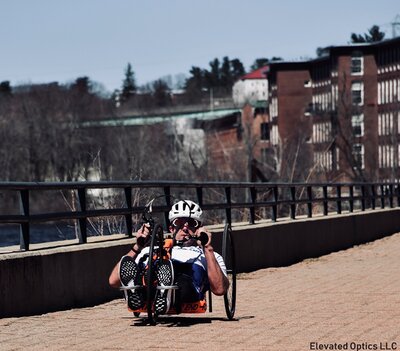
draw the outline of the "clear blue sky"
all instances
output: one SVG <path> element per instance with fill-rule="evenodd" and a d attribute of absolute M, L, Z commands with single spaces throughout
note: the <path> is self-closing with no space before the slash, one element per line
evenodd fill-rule
<path fill-rule="evenodd" d="M 278 56 L 288 60 L 315 57 L 316 48 L 331 45 L 344 45 L 348 43 L 352 32 L 363 34 L 374 24 L 379 25 L 389 39 L 392 35 L 392 28 L 390 24 L 400 12 L 400 0 L 394 0 L 243 0 L 0 0 L 0 81 L 9 80 L 12 85 L 27 83 L 42 83 L 54 81 L 66 83 L 85 75 L 102 84 L 109 91 L 121 87 L 124 69 L 129 61 L 132 65 L 139 85 L 170 74 L 188 73 L 192 65 L 208 69 L 208 62 L 217 57 L 240 58 L 247 70 L 256 58 Z"/>

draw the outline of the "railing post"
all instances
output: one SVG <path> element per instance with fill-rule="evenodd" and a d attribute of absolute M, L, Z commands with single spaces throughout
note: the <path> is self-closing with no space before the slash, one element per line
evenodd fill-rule
<path fill-rule="evenodd" d="M 203 190 L 202 186 L 196 188 L 197 200 L 200 207 L 204 206 L 203 205 Z"/>
<path fill-rule="evenodd" d="M 390 208 L 393 208 L 394 207 L 393 196 L 393 184 L 390 184 L 389 187 L 389 202 Z"/>
<path fill-rule="evenodd" d="M 327 187 L 325 184 L 323 187 L 323 210 L 324 216 L 327 216 L 328 214 L 328 194 Z"/>
<path fill-rule="evenodd" d="M 274 204 L 272 206 L 272 221 L 275 222 L 277 221 L 277 214 L 278 194 L 278 187 L 274 185 L 273 190 Z"/>
<path fill-rule="evenodd" d="M 132 217 L 132 188 L 130 187 L 125 187 L 124 190 L 125 196 L 126 206 L 130 213 L 125 215 L 126 229 L 127 233 L 126 233 L 128 237 L 132 237 L 132 230 L 133 226 Z"/>
<path fill-rule="evenodd" d="M 311 218 L 312 216 L 312 188 L 311 186 L 307 186 L 307 193 L 308 201 L 307 205 L 308 217 Z"/>
<path fill-rule="evenodd" d="M 385 189 L 383 184 L 381 184 L 380 187 L 380 192 L 381 208 L 384 209 L 385 207 Z"/>
<path fill-rule="evenodd" d="M 165 200 L 166 198 L 166 204 L 168 208 L 168 211 L 166 212 L 164 212 L 164 217 L 165 227 L 168 228 L 169 219 L 168 214 L 169 214 L 169 210 L 171 207 L 171 191 L 170 186 L 165 186 L 163 190 L 164 190 Z"/>
<path fill-rule="evenodd" d="M 254 206 L 250 207 L 250 224 L 254 224 L 255 222 L 255 212 L 256 194 L 256 188 L 254 187 L 250 187 L 250 193 L 252 204 Z"/>
<path fill-rule="evenodd" d="M 337 213 L 340 214 L 342 213 L 342 208 L 341 191 L 341 186 L 339 185 L 337 185 Z"/>
<path fill-rule="evenodd" d="M 295 193 L 296 191 L 295 187 L 291 186 L 290 189 L 291 196 L 290 213 L 292 219 L 295 219 L 296 217 L 296 205 L 295 201 L 296 201 L 295 197 Z"/>
<path fill-rule="evenodd" d="M 366 207 L 366 196 L 365 185 L 361 185 L 361 193 L 362 197 L 361 202 L 361 210 L 364 211 L 365 211 Z"/>
<path fill-rule="evenodd" d="M 79 218 L 79 224 L 80 228 L 79 235 L 79 243 L 86 243 L 87 241 L 87 227 L 86 206 L 86 189 L 84 188 L 78 188 L 78 196 L 80 207 L 81 214 L 85 217 L 83 217 Z"/>
<path fill-rule="evenodd" d="M 353 185 L 350 185 L 349 190 L 349 195 L 350 197 L 349 202 L 350 212 L 352 213 L 354 210 L 354 190 Z"/>
<path fill-rule="evenodd" d="M 371 184 L 371 208 L 374 209 L 375 209 L 376 205 L 376 196 L 375 185 L 373 184 Z"/>
<path fill-rule="evenodd" d="M 226 209 L 226 220 L 229 225 L 231 225 L 231 188 L 229 187 L 225 187 L 226 202 L 228 205 L 228 207 Z"/>
<path fill-rule="evenodd" d="M 20 212 L 27 220 L 27 222 L 21 223 L 20 226 L 20 250 L 24 250 L 28 251 L 29 250 L 30 240 L 30 222 L 29 215 L 30 217 L 29 198 L 29 191 L 30 190 L 26 189 L 24 190 L 20 190 Z"/>
<path fill-rule="evenodd" d="M 395 191 L 397 198 L 397 207 L 400 207 L 400 183 L 397 183 L 396 188 L 395 186 Z"/>

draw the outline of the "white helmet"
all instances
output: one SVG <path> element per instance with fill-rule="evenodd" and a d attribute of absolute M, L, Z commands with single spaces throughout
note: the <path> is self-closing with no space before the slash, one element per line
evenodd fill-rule
<path fill-rule="evenodd" d="M 169 220 L 172 221 L 176 218 L 185 217 L 189 217 L 195 219 L 199 221 L 201 220 L 202 211 L 199 205 L 194 202 L 190 200 L 182 200 L 173 205 L 169 213 Z"/>

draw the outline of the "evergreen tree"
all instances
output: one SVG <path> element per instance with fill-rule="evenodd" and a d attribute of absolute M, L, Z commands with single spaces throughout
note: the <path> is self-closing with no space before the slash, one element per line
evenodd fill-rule
<path fill-rule="evenodd" d="M 354 43 L 367 43 L 378 42 L 383 40 L 385 36 L 385 33 L 380 31 L 380 30 L 379 26 L 375 25 L 374 25 L 367 31 L 369 32 L 363 35 L 352 33 L 351 36 L 351 42 Z"/>
<path fill-rule="evenodd" d="M 0 96 L 10 96 L 12 93 L 12 89 L 9 81 L 4 81 L 0 83 Z"/>
<path fill-rule="evenodd" d="M 238 59 L 237 58 L 230 61 L 231 67 L 231 74 L 233 78 L 233 80 L 235 80 L 242 76 L 246 73 L 242 62 Z"/>
<path fill-rule="evenodd" d="M 125 102 L 130 99 L 130 98 L 136 94 L 137 86 L 136 88 L 135 76 L 130 63 L 128 63 L 126 68 L 125 71 L 125 78 L 123 81 L 121 96 L 121 102 Z"/>
<path fill-rule="evenodd" d="M 217 57 L 214 60 L 209 63 L 210 67 L 210 71 L 206 72 L 206 80 L 207 88 L 219 86 L 220 84 L 220 63 Z"/>
<path fill-rule="evenodd" d="M 222 65 L 220 71 L 220 80 L 219 82 L 221 86 L 225 87 L 229 87 L 233 84 L 233 80 L 231 68 L 231 63 L 228 57 L 225 56 L 223 59 Z"/>
<path fill-rule="evenodd" d="M 167 106 L 171 104 L 170 90 L 167 83 L 164 80 L 160 79 L 153 82 L 153 95 L 154 103 L 159 107 L 163 107 Z"/>
<path fill-rule="evenodd" d="M 190 71 L 191 76 L 186 80 L 184 89 L 189 101 L 193 102 L 201 98 L 203 88 L 205 87 L 205 71 L 198 67 L 192 66 L 191 70 Z"/>
<path fill-rule="evenodd" d="M 222 60 L 222 65 L 217 57 L 209 63 L 210 69 L 208 70 L 193 66 L 190 72 L 191 76 L 186 80 L 185 89 L 186 94 L 192 98 L 201 97 L 202 92 L 209 91 L 212 89 L 216 96 L 223 96 L 230 95 L 233 83 L 236 79 L 245 74 L 245 70 L 241 61 L 238 58 L 231 60 L 226 55 Z"/>

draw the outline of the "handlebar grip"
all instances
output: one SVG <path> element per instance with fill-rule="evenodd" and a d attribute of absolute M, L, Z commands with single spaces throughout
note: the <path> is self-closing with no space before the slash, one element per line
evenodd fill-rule
<path fill-rule="evenodd" d="M 204 232 L 200 232 L 198 239 L 201 243 L 202 246 L 206 245 L 209 240 L 209 239 L 208 235 Z"/>
<path fill-rule="evenodd" d="M 137 239 L 137 245 L 141 246 L 142 247 L 146 246 L 145 245 L 145 239 L 144 237 L 140 237 L 138 238 Z"/>

